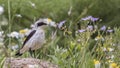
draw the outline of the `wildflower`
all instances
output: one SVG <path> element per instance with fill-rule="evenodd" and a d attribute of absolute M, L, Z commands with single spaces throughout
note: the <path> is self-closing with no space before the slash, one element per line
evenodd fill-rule
<path fill-rule="evenodd" d="M 0 31 L 0 37 L 2 37 L 4 32 L 5 31 Z"/>
<path fill-rule="evenodd" d="M 17 38 L 19 38 L 19 33 L 15 31 L 9 34 L 7 34 L 8 37 Z"/>
<path fill-rule="evenodd" d="M 80 19 L 85 21 L 88 20 L 89 20 L 93 17 L 91 16 L 87 16 L 87 17 Z"/>
<path fill-rule="evenodd" d="M 52 26 L 56 27 L 56 25 L 54 21 L 53 20 L 50 24 L 50 26 Z"/>
<path fill-rule="evenodd" d="M 25 34 L 27 31 L 27 29 L 23 29 L 25 30 L 20 30 L 19 33 L 21 34 Z"/>
<path fill-rule="evenodd" d="M 2 15 L 4 11 L 4 9 L 1 5 L 0 7 L 0 15 Z"/>
<path fill-rule="evenodd" d="M 27 36 L 29 34 L 30 30 L 26 28 L 27 29 L 20 30 L 19 33 L 22 34 L 23 34 Z"/>
<path fill-rule="evenodd" d="M 68 16 L 70 16 L 72 11 L 72 7 L 71 6 L 68 12 Z"/>
<path fill-rule="evenodd" d="M 116 46 L 116 44 L 112 43 L 111 44 L 112 46 Z"/>
<path fill-rule="evenodd" d="M 109 68 L 119 68 L 116 63 L 115 64 L 114 62 L 110 64 Z"/>
<path fill-rule="evenodd" d="M 109 53 L 110 52 L 114 51 L 114 49 L 112 48 L 108 48 Z"/>
<path fill-rule="evenodd" d="M 113 55 L 111 55 L 110 58 L 112 59 L 116 56 Z"/>
<path fill-rule="evenodd" d="M 67 20 L 64 20 L 59 23 L 58 24 L 58 28 L 60 29 L 66 21 Z"/>
<path fill-rule="evenodd" d="M 93 26 L 92 25 L 88 25 L 87 28 L 87 30 L 92 31 L 93 30 Z"/>
<path fill-rule="evenodd" d="M 108 61 L 109 63 L 114 61 L 111 60 L 113 60 L 115 56 L 114 55 L 113 55 L 106 56 L 106 59 L 111 59 Z"/>
<path fill-rule="evenodd" d="M 103 51 L 107 51 L 107 50 L 104 46 L 102 49 Z"/>
<path fill-rule="evenodd" d="M 47 18 L 47 21 L 49 22 L 53 21 L 49 18 Z"/>
<path fill-rule="evenodd" d="M 108 60 L 109 63 L 115 62 L 112 60 Z M 107 59 L 109 59 L 108 57 Z"/>
<path fill-rule="evenodd" d="M 100 29 L 100 30 L 105 31 L 106 30 L 106 26 L 102 26 Z"/>
<path fill-rule="evenodd" d="M 21 14 L 17 14 L 14 16 L 21 18 L 23 16 Z"/>
<path fill-rule="evenodd" d="M 0 42 L 3 42 L 4 39 L 2 38 L 0 38 Z"/>
<path fill-rule="evenodd" d="M 37 8 L 36 7 L 35 3 L 34 3 L 30 1 L 29 2 L 33 8 Z"/>
<path fill-rule="evenodd" d="M 8 23 L 7 19 L 4 17 L 2 17 L 2 20 L 0 22 L 0 26 L 5 25 L 9 24 Z"/>
<path fill-rule="evenodd" d="M 81 33 L 87 31 L 83 29 L 77 31 Z"/>
<path fill-rule="evenodd" d="M 79 39 L 77 41 L 79 44 L 81 40 Z"/>
<path fill-rule="evenodd" d="M 4 31 L 0 31 L 0 42 L 2 43 L 4 39 L 3 32 L 4 34 Z"/>
<path fill-rule="evenodd" d="M 101 61 L 95 60 L 94 59 L 95 68 L 100 68 L 101 63 L 99 62 Z"/>
<path fill-rule="evenodd" d="M 92 17 L 91 20 L 93 22 L 97 21 L 99 18 L 96 18 Z"/>
<path fill-rule="evenodd" d="M 26 28 L 27 29 L 23 29 L 19 31 L 20 37 L 20 38 L 24 38 L 25 36 L 29 36 L 27 35 L 29 34 L 31 30 L 30 30 Z"/>
<path fill-rule="evenodd" d="M 13 50 L 19 49 L 17 48 L 20 47 L 16 44 L 17 45 L 14 45 L 10 48 Z"/>
<path fill-rule="evenodd" d="M 91 16 L 87 16 L 87 17 L 80 19 L 84 21 L 89 20 L 93 22 L 97 21 L 99 18 L 95 18 Z"/>
<path fill-rule="evenodd" d="M 110 29 L 106 31 L 110 33 L 114 32 L 114 30 Z"/>
<path fill-rule="evenodd" d="M 103 39 L 101 35 L 98 35 L 95 39 L 96 41 L 102 39 Z"/>

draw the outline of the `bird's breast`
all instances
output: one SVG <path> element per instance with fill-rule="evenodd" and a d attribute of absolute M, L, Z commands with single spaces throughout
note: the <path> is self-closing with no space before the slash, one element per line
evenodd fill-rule
<path fill-rule="evenodd" d="M 45 32 L 43 31 L 36 31 L 36 32 L 26 44 L 25 46 L 27 46 L 33 50 L 40 48 L 45 42 Z"/>

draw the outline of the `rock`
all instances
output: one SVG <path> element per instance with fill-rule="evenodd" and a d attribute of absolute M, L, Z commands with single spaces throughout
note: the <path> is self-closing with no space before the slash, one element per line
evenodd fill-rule
<path fill-rule="evenodd" d="M 3 68 L 58 68 L 58 66 L 47 61 L 39 60 L 41 59 L 29 58 L 7 58 L 4 63 Z"/>

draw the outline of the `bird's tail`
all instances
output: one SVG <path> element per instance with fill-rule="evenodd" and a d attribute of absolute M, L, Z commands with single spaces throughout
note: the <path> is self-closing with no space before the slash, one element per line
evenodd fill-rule
<path fill-rule="evenodd" d="M 17 56 L 21 56 L 22 54 L 23 53 L 18 52 L 14 55 Z"/>

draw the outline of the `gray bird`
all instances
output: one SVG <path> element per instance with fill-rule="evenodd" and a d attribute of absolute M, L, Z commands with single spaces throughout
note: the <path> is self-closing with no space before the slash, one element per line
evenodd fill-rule
<path fill-rule="evenodd" d="M 54 23 L 51 19 L 45 18 L 44 19 L 40 19 L 37 21 L 36 21 L 34 25 L 35 25 L 35 26 L 25 40 L 22 47 L 16 54 L 16 56 L 20 56 L 27 51 L 30 51 L 30 55 L 31 53 L 31 52 L 38 49 L 42 47 L 42 45 L 46 43 L 45 36 L 45 30 L 43 30 L 47 27 L 51 26 L 56 27 L 55 21 Z"/>

